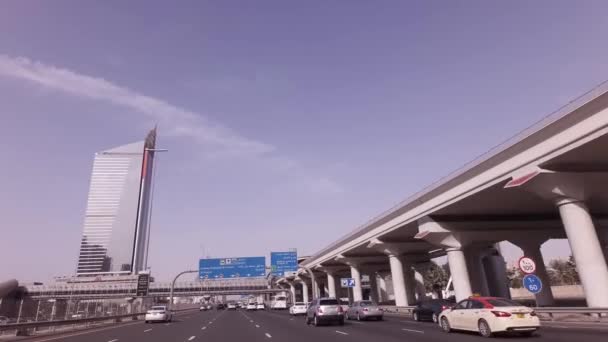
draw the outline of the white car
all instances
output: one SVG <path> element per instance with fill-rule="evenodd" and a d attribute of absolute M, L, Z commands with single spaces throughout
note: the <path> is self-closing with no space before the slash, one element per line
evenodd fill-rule
<path fill-rule="evenodd" d="M 172 312 L 168 310 L 166 306 L 153 306 L 146 312 L 145 317 L 145 323 L 153 322 L 157 321 L 166 322 L 171 322 L 173 317 Z"/>
<path fill-rule="evenodd" d="M 256 305 L 256 309 L 259 310 L 265 310 L 265 304 L 263 303 L 259 303 Z"/>
<path fill-rule="evenodd" d="M 298 315 L 305 315 L 307 310 L 308 305 L 306 303 L 302 302 L 296 302 L 295 304 L 290 307 L 289 312 L 290 314 L 295 316 Z"/>
<path fill-rule="evenodd" d="M 509 299 L 493 297 L 471 297 L 457 303 L 454 307 L 444 310 L 439 316 L 439 322 L 443 331 L 448 332 L 455 330 L 460 330 L 475 331 L 485 337 L 490 337 L 496 333 L 502 332 L 517 333 L 528 336 L 531 335 L 540 328 L 540 321 L 534 310 Z"/>
<path fill-rule="evenodd" d="M 207 311 L 207 306 L 206 305 L 202 305 L 199 310 L 200 311 Z"/>
<path fill-rule="evenodd" d="M 227 305 L 227 309 L 230 310 L 235 310 L 237 309 L 237 305 L 234 303 L 230 303 Z"/>
<path fill-rule="evenodd" d="M 248 303 L 246 309 L 248 311 L 256 310 L 257 308 L 257 304 L 255 303 Z"/>

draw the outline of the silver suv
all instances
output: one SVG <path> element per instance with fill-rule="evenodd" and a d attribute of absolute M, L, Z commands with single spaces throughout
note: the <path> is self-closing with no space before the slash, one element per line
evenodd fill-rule
<path fill-rule="evenodd" d="M 344 312 L 338 300 L 334 298 L 321 298 L 319 299 L 314 299 L 309 306 L 306 313 L 306 323 L 317 326 L 324 323 L 334 322 L 344 326 Z"/>

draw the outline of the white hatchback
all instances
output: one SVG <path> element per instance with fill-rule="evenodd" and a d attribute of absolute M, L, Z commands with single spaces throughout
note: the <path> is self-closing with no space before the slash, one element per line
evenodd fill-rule
<path fill-rule="evenodd" d="M 168 310 L 166 306 L 153 306 L 146 312 L 145 317 L 145 323 L 159 321 L 164 322 L 168 322 L 172 321 L 173 316 L 170 310 Z"/>
<path fill-rule="evenodd" d="M 462 300 L 453 307 L 445 310 L 439 315 L 439 322 L 441 327 L 445 332 L 449 332 L 453 330 L 463 330 L 479 332 L 483 337 L 490 337 L 496 333 L 502 332 L 517 333 L 528 336 L 532 335 L 536 331 L 540 328 L 540 322 L 538 317 L 532 309 L 506 298 L 488 297 L 471 297 L 468 299 Z"/>
<path fill-rule="evenodd" d="M 307 310 L 307 304 L 302 302 L 296 302 L 290 307 L 289 312 L 292 315 L 305 315 Z"/>

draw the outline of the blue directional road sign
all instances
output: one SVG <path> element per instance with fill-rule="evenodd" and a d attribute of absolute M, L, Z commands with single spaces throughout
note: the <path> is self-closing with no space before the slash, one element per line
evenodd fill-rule
<path fill-rule="evenodd" d="M 344 288 L 354 288 L 355 286 L 355 279 L 353 278 L 341 278 L 341 287 Z"/>
<path fill-rule="evenodd" d="M 529 274 L 524 276 L 523 281 L 523 286 L 530 292 L 534 294 L 540 293 L 542 289 L 542 282 L 539 277 L 533 274 Z"/>
<path fill-rule="evenodd" d="M 204 279 L 225 279 L 249 277 L 263 277 L 266 275 L 265 268 L 265 257 L 239 257 L 235 258 L 226 258 L 204 259 L 199 259 L 199 278 Z"/>
<path fill-rule="evenodd" d="M 286 272 L 298 272 L 297 251 L 291 251 L 289 252 L 271 252 L 271 270 L 272 274 L 280 277 L 285 276 Z"/>

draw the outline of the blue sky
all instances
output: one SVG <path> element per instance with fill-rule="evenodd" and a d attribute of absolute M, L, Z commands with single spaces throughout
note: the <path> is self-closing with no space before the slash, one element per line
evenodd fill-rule
<path fill-rule="evenodd" d="M 0 13 L 0 126 L 2 242 L 0 261 L 3 277 L 33 280 L 74 273 L 94 152 L 141 139 L 152 126 L 159 123 L 159 146 L 171 150 L 159 158 L 152 233 L 150 262 L 157 277 L 165 280 L 174 270 L 195 267 L 202 253 L 212 256 L 268 255 L 270 251 L 297 247 L 301 255 L 314 252 L 391 206 L 521 130 L 606 78 L 608 47 L 605 42 L 607 4 L 602 1 L 260 1 L 183 1 L 178 4 L 156 1 L 4 1 Z M 546 257 L 568 253 L 565 241 L 544 249 Z"/>

